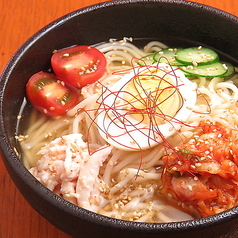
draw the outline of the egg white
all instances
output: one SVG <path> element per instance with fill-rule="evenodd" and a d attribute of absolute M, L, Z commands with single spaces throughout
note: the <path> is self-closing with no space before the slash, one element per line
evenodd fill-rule
<path fill-rule="evenodd" d="M 135 68 L 130 73 L 125 75 L 116 83 L 107 89 L 100 107 L 98 111 L 97 120 L 100 135 L 111 145 L 122 150 L 132 150 L 132 151 L 150 148 L 157 145 L 167 138 L 173 135 L 176 131 L 180 129 L 183 124 L 179 122 L 185 122 L 189 117 L 196 102 L 197 96 L 196 89 L 196 85 L 186 78 L 183 72 L 177 69 L 172 68 L 169 64 L 161 63 L 155 65 Z M 134 118 L 124 110 L 125 103 L 123 97 L 126 86 L 135 75 L 143 74 L 147 73 L 150 69 L 155 68 L 155 66 L 165 74 L 169 76 L 171 82 L 175 85 L 179 85 L 178 88 L 180 94 L 183 99 L 183 102 L 180 109 L 174 117 L 174 119 L 160 125 L 156 125 L 152 127 L 142 122 L 140 122 Z M 171 73 L 165 73 L 173 71 Z"/>

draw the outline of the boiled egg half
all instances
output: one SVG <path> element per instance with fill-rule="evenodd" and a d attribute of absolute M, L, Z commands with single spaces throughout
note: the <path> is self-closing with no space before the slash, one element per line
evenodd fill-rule
<path fill-rule="evenodd" d="M 106 87 L 104 92 L 101 97 L 97 117 L 97 123 L 100 135 L 111 145 L 122 150 L 145 150 L 157 145 L 178 131 L 190 115 L 197 100 L 196 85 L 186 78 L 183 72 L 178 69 L 176 69 L 165 63 L 161 63 L 144 67 L 133 68 L 132 71 L 125 75 L 113 85 L 110 87 Z"/>

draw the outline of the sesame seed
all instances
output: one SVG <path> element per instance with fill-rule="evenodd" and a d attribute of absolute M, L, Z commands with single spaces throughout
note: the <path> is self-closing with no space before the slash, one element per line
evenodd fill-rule
<path fill-rule="evenodd" d="M 97 196 L 95 196 L 95 205 L 98 206 L 99 206 L 100 202 L 100 198 Z"/>
<path fill-rule="evenodd" d="M 227 70 L 228 68 L 226 64 L 221 65 Z"/>
<path fill-rule="evenodd" d="M 139 174 L 140 177 L 144 178 L 144 176 L 145 176 L 143 171 L 142 170 Z"/>
<path fill-rule="evenodd" d="M 195 66 L 199 65 L 198 64 L 198 63 L 194 61 L 191 63 Z"/>
<path fill-rule="evenodd" d="M 16 155 L 19 156 L 20 155 L 15 146 L 14 148 L 13 148 Z"/>
<path fill-rule="evenodd" d="M 169 131 L 173 131 L 174 129 L 175 128 L 171 127 L 170 126 Z"/>
<path fill-rule="evenodd" d="M 169 197 L 173 197 L 172 194 L 168 193 L 167 196 Z"/>

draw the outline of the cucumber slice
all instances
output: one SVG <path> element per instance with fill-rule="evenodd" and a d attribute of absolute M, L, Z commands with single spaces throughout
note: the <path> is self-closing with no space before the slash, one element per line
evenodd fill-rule
<path fill-rule="evenodd" d="M 221 77 L 228 78 L 232 77 L 235 73 L 235 68 L 231 63 L 225 62 L 220 62 L 224 65 L 225 65 L 226 68 L 227 66 L 227 70 L 226 74 L 225 74 Z"/>
<path fill-rule="evenodd" d="M 151 65 L 157 62 L 154 60 L 154 54 L 150 54 L 148 55 L 147 55 L 143 57 L 138 61 L 138 65 L 142 66 L 147 65 Z"/>
<path fill-rule="evenodd" d="M 177 52 L 180 49 L 174 48 L 168 48 L 161 50 L 157 52 L 154 56 L 154 60 L 157 62 L 164 63 L 169 63 L 171 65 L 182 65 L 182 64 L 178 62 L 175 58 L 177 56 L 175 56 Z"/>
<path fill-rule="evenodd" d="M 219 59 L 219 57 L 217 53 L 211 49 L 202 47 L 190 47 L 192 48 L 187 48 L 180 50 L 177 52 L 176 53 L 176 60 L 181 63 L 187 65 L 195 65 L 193 66 L 201 65 L 205 65 L 212 64 L 218 61 Z"/>
<path fill-rule="evenodd" d="M 218 77 L 222 77 L 227 73 L 228 69 L 228 67 L 222 63 L 220 62 L 216 62 L 214 63 L 209 65 L 195 66 L 192 65 L 182 66 L 180 69 L 185 72 L 188 77 L 195 77 L 197 76 L 209 78 Z"/>

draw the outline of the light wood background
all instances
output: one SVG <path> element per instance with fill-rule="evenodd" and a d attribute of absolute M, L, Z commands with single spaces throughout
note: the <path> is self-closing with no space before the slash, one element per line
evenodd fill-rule
<path fill-rule="evenodd" d="M 101 2 L 104 0 L 0 0 L 0 72 L 1 74 L 5 66 L 12 55 L 18 48 L 23 43 L 33 34 L 41 28 L 52 21 L 70 12 L 89 5 Z M 19 192 L 11 180 L 0 158 L 0 238 L 69 238 L 69 236 L 60 231 L 48 222 L 32 209 Z M 238 16 L 238 0 L 196 0 L 196 2 L 202 3 L 228 12 L 234 15 Z"/>

